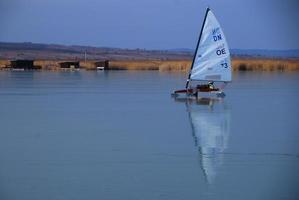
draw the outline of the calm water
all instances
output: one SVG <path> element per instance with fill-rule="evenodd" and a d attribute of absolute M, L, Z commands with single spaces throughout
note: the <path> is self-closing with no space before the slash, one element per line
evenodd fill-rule
<path fill-rule="evenodd" d="M 232 200 L 299 199 L 299 105 L 299 73 L 242 73 L 234 74 L 234 82 L 227 87 L 225 101 L 205 101 L 195 102 L 170 98 L 170 91 L 184 87 L 185 76 L 181 74 L 173 74 L 154 72 L 131 72 L 127 71 L 97 72 L 8 72 L 0 71 L 0 200 L 96 200 L 101 199 L 114 200 L 151 200 L 155 199 L 168 200 L 223 199 Z"/>

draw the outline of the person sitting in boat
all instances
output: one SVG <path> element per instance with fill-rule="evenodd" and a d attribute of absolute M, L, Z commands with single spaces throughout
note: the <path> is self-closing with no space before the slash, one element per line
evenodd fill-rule
<path fill-rule="evenodd" d="M 211 90 L 215 89 L 214 84 L 214 82 L 213 81 L 209 81 L 208 84 L 197 85 L 197 87 L 196 88 L 200 90 Z"/>
<path fill-rule="evenodd" d="M 214 89 L 214 83 L 215 82 L 212 81 L 208 82 L 209 89 L 212 89 L 210 90 Z"/>

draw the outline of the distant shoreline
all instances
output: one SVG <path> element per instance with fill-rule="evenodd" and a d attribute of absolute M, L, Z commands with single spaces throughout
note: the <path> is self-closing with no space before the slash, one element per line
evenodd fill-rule
<path fill-rule="evenodd" d="M 191 63 L 191 59 L 186 60 L 110 60 L 108 70 L 147 70 L 170 71 L 177 71 L 186 72 L 190 69 Z M 233 71 L 299 71 L 299 59 L 280 59 L 258 58 L 232 58 L 232 65 Z M 75 61 L 73 60 L 34 60 L 34 65 L 39 66 L 41 70 L 65 70 L 60 67 L 60 63 L 67 61 Z M 87 70 L 97 70 L 95 63 L 99 60 L 75 60 L 79 62 L 79 68 Z M 0 60 L 0 70 L 9 70 L 11 64 L 10 60 Z"/>
<path fill-rule="evenodd" d="M 189 71 L 191 65 L 191 61 L 193 57 L 193 51 L 186 49 L 162 50 L 130 49 L 111 48 L 103 47 L 75 46 L 71 46 L 51 44 L 21 43 L 14 43 L 0 42 L 0 70 L 10 69 L 11 65 L 11 61 L 18 60 L 32 60 L 34 63 L 34 69 L 51 70 L 61 70 L 61 62 L 78 62 L 78 68 L 82 68 L 88 70 L 96 70 L 98 66 L 94 63 L 105 62 L 109 62 L 109 70 L 148 70 L 171 71 Z M 234 71 L 295 71 L 299 70 L 299 50 L 279 51 L 263 50 L 232 50 L 232 67 Z"/>

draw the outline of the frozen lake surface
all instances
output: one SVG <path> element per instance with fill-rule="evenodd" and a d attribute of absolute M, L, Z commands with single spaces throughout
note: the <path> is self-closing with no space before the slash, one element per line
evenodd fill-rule
<path fill-rule="evenodd" d="M 234 74 L 233 82 L 226 88 L 226 98 L 222 101 L 205 100 L 196 102 L 170 98 L 171 90 L 183 88 L 186 76 L 178 73 L 161 73 L 155 71 L 63 72 L 16 72 L 0 71 L 0 200 L 96 200 L 101 199 L 110 200 L 154 200 L 188 200 L 202 199 L 213 200 L 239 200 L 298 199 L 299 173 L 299 73 L 276 73 L 250 72 Z"/>

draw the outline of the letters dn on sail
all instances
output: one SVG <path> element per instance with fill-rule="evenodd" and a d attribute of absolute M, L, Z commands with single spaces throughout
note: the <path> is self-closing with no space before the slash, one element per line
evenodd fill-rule
<path fill-rule="evenodd" d="M 220 32 L 219 34 L 220 30 L 219 32 L 220 28 L 218 27 L 214 29 L 213 28 L 212 33 L 214 42 L 221 40 L 222 40 L 222 37 Z"/>
<path fill-rule="evenodd" d="M 217 34 L 219 35 L 213 36 L 213 38 L 215 42 L 221 40 L 222 40 L 222 38 L 221 34 Z"/>

